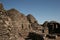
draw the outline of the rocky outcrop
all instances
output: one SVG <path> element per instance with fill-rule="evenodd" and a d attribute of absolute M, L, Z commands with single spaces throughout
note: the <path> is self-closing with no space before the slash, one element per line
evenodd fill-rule
<path fill-rule="evenodd" d="M 60 33 L 59 29 L 60 31 L 60 23 L 59 23 L 52 21 L 50 22 L 46 21 L 43 25 L 39 24 L 35 18 L 30 14 L 29 14 L 26 16 L 20 12 L 15 9 L 14 8 L 9 10 L 5 10 L 1 2 L 0 5 L 0 40 L 27 40 L 31 39 L 32 40 L 42 40 L 46 37 L 47 33 L 50 38 L 51 35 L 49 34 L 54 33 L 52 34 L 57 33 L 55 34 Z M 28 38 L 29 38 L 29 39 L 28 39 Z"/>
<path fill-rule="evenodd" d="M 28 16 L 27 14 L 28 21 L 31 23 L 36 23 L 37 21 L 30 13 Z"/>
<path fill-rule="evenodd" d="M 4 9 L 4 8 L 1 2 L 0 4 L 0 10 Z"/>
<path fill-rule="evenodd" d="M 27 37 L 30 31 L 31 32 L 35 32 L 36 34 L 36 30 L 37 30 L 37 34 L 38 34 L 38 30 L 36 29 L 39 29 L 39 26 L 41 28 L 39 24 L 37 22 L 35 18 L 30 14 L 26 16 L 20 12 L 15 9 L 5 10 L 4 11 L 3 6 L 4 5 L 0 4 L 0 10 L 1 8 L 0 13 L 0 36 L 1 40 L 21 40 L 21 38 L 24 40 L 26 37 L 27 39 Z M 2 10 L 3 10 L 3 11 L 2 12 Z"/>
<path fill-rule="evenodd" d="M 26 16 L 20 13 L 19 11 L 16 10 L 16 9 L 10 9 L 10 10 L 4 11 L 4 9 L 0 8 L 1 10 L 3 10 L 3 11 L 0 11 L 0 38 L 1 40 L 20 40 L 22 38 L 23 39 L 28 35 L 28 32 L 29 32 L 28 26 L 29 27 L 29 21 L 28 22 Z M 3 5 L 0 5 L 0 7 Z M 22 37 L 20 38 L 20 37 Z M 28 31 L 27 30 L 28 30 Z"/>
<path fill-rule="evenodd" d="M 49 21 L 51 22 L 46 22 L 42 25 L 47 28 L 48 28 L 49 33 L 53 33 L 51 34 L 56 33 L 60 33 L 60 32 L 57 31 L 60 29 L 60 23 L 59 23 L 55 21 Z"/>
<path fill-rule="evenodd" d="M 48 37 L 48 40 L 51 39 L 52 40 L 52 39 L 57 39 L 59 35 L 60 36 L 60 23 L 56 22 L 56 21 L 50 21 L 49 23 L 48 21 L 44 22 L 44 24 L 42 25 L 44 27 L 44 32 L 46 34 L 46 37 Z M 53 38 L 51 39 L 51 38 Z M 47 28 L 47 29 L 46 28 Z M 47 31 L 48 30 L 48 31 Z M 45 32 L 46 32 L 46 33 Z M 46 34 L 47 33 L 47 34 Z"/>
<path fill-rule="evenodd" d="M 22 14 L 18 11 L 15 9 L 11 9 L 6 12 L 8 12 L 8 16 L 12 19 L 12 22 L 13 26 L 18 28 L 19 32 L 19 35 L 20 33 L 23 37 L 28 35 L 29 29 L 29 24 L 30 26 L 29 22 L 24 14 Z M 27 30 L 28 30 L 28 31 L 27 32 Z"/>

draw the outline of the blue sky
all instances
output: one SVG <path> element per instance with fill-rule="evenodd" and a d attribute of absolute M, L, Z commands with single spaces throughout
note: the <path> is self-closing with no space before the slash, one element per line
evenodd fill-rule
<path fill-rule="evenodd" d="M 14 8 L 21 12 L 22 13 L 26 15 L 28 14 L 32 14 L 37 20 L 39 23 L 43 23 L 45 21 L 51 21 L 52 20 L 60 22 L 60 0 L 0 0 L 1 3 L 3 3 L 5 9 L 10 10 L 8 9 Z"/>

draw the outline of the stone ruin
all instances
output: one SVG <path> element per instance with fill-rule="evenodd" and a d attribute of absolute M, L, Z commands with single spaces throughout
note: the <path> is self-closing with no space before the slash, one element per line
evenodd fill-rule
<path fill-rule="evenodd" d="M 41 24 L 38 24 L 37 20 L 31 14 L 29 14 L 26 16 L 23 14 L 15 9 L 5 10 L 3 6 L 2 3 L 0 3 L 0 40 L 48 40 L 49 38 L 52 38 L 50 37 L 52 35 L 55 34 L 55 35 L 59 36 L 59 33 L 60 33 L 59 29 L 60 30 L 60 24 L 56 22 L 45 22 L 44 24 L 41 25 Z M 48 39 L 45 38 L 48 38 Z M 57 34 L 58 34 L 58 35 Z M 53 38 L 53 37 L 52 37 Z"/>

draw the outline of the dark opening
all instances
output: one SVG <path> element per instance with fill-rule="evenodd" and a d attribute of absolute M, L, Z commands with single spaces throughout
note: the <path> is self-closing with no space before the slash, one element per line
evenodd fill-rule
<path fill-rule="evenodd" d="M 47 38 L 52 39 L 56 39 L 56 36 L 46 35 Z"/>
<path fill-rule="evenodd" d="M 44 40 L 42 35 L 39 35 L 35 33 L 29 33 L 28 38 L 24 39 L 27 40 Z"/>

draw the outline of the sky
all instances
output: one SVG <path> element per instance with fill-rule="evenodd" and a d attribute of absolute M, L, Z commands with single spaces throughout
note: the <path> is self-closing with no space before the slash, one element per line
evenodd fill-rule
<path fill-rule="evenodd" d="M 10 10 L 8 9 L 15 8 L 16 9 L 20 12 L 26 15 L 31 14 L 35 17 L 39 24 L 40 23 L 41 24 L 45 22 L 43 21 L 56 21 L 60 23 L 60 0 L 0 0 L 1 3 L 3 3 L 5 9 Z"/>

